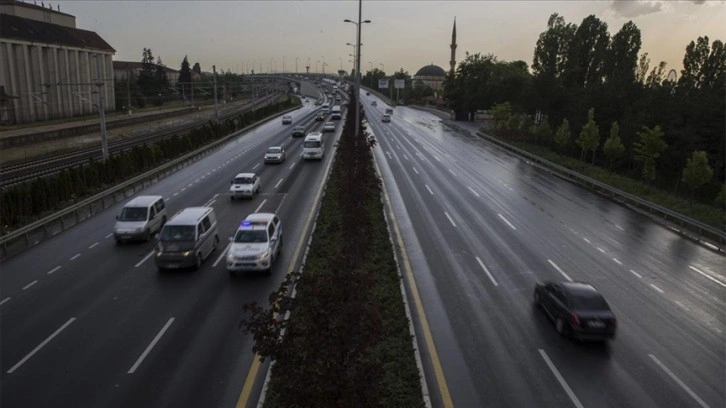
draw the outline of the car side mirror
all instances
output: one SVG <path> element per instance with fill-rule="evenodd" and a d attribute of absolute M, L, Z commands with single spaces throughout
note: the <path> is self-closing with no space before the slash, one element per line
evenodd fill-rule
<path fill-rule="evenodd" d="M 230 236 L 228 239 L 229 242 L 233 242 L 234 238 L 235 237 Z"/>

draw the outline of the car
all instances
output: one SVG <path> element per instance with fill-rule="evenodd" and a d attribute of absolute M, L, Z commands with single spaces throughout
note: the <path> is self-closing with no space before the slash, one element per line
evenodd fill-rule
<path fill-rule="evenodd" d="M 200 269 L 203 261 L 218 248 L 219 242 L 216 213 L 212 207 L 188 207 L 174 215 L 171 220 L 162 227 L 156 247 L 154 260 L 159 272 L 172 269 L 192 267 L 196 270 Z"/>
<path fill-rule="evenodd" d="M 291 124 L 292 122 L 292 116 L 288 115 L 284 115 L 282 118 L 282 124 L 284 125 Z"/>
<path fill-rule="evenodd" d="M 554 323 L 557 331 L 560 335 L 577 340 L 599 340 L 603 341 L 615 338 L 617 327 L 617 320 L 609 305 L 601 294 L 590 283 L 565 281 L 561 282 L 546 281 L 537 283 L 534 290 L 534 304 L 540 307 Z"/>
<path fill-rule="evenodd" d="M 157 231 L 158 233 L 167 221 L 167 212 L 166 205 L 162 196 L 138 196 L 125 204 L 120 213 L 116 218 L 116 223 L 113 232 L 116 243 L 122 243 L 126 241 L 137 240 L 148 241 Z"/>
<path fill-rule="evenodd" d="M 261 178 L 254 173 L 238 173 L 231 182 L 231 186 L 229 191 L 230 199 L 233 200 L 239 197 L 248 197 L 253 200 L 255 194 L 259 192 L 261 185 Z"/>
<path fill-rule="evenodd" d="M 370 96 L 370 92 L 366 92 L 366 96 Z"/>
<path fill-rule="evenodd" d="M 274 213 L 254 213 L 247 216 L 240 224 L 234 236 L 230 238 L 230 245 L 226 259 L 226 269 L 234 276 L 243 271 L 263 271 L 269 275 L 274 262 L 278 257 L 283 246 L 283 228 L 279 217 Z"/>
<path fill-rule="evenodd" d="M 315 117 L 315 121 L 324 121 L 325 119 L 325 114 L 321 112 L 319 112 Z"/>
<path fill-rule="evenodd" d="M 335 124 L 332 122 L 327 122 L 323 125 L 322 130 L 324 132 L 334 132 L 335 130 Z"/>
<path fill-rule="evenodd" d="M 376 102 L 375 100 L 371 102 L 371 106 L 377 106 L 377 100 Z"/>
<path fill-rule="evenodd" d="M 391 108 L 386 108 L 385 111 L 386 114 L 392 115 L 393 113 L 393 109 Z"/>
<path fill-rule="evenodd" d="M 386 123 L 391 121 L 391 116 L 389 114 L 386 114 L 382 115 L 382 122 L 386 122 Z"/>
<path fill-rule="evenodd" d="M 269 146 L 264 156 L 264 163 L 281 163 L 285 160 L 286 156 L 284 148 L 281 146 Z"/>
<path fill-rule="evenodd" d="M 305 135 L 305 127 L 303 126 L 295 126 L 292 131 L 292 133 L 291 131 L 292 137 L 304 137 Z"/>

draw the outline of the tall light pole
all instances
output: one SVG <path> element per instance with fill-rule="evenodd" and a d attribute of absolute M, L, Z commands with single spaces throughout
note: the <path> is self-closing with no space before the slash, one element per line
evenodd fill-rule
<path fill-rule="evenodd" d="M 379 63 L 379 64 L 382 68 L 382 72 L 383 70 L 385 74 L 385 67 L 383 63 Z"/>
<path fill-rule="evenodd" d="M 357 137 L 359 136 L 360 116 L 360 81 L 361 77 L 360 72 L 360 57 L 361 35 L 361 23 L 371 23 L 370 20 L 361 21 L 362 7 L 362 0 L 359 0 L 359 6 L 358 21 L 356 22 L 346 19 L 343 21 L 355 24 L 357 29 L 356 42 L 356 89 L 355 93 L 356 103 L 356 112 L 355 135 Z"/>
<path fill-rule="evenodd" d="M 318 73 L 319 73 L 319 68 L 318 68 L 320 61 L 321 60 L 316 60 L 316 67 L 315 72 Z"/>
<path fill-rule="evenodd" d="M 102 154 L 103 162 L 107 160 L 109 156 L 106 125 L 105 114 L 105 88 L 101 70 L 100 59 L 103 57 L 99 54 L 92 54 L 92 56 L 96 62 L 96 73 L 97 75 L 96 84 L 98 95 L 98 107 L 100 118 L 100 127 L 102 150 Z"/>
<path fill-rule="evenodd" d="M 298 61 L 299 57 L 296 56 L 295 59 L 295 72 L 297 75 L 298 71 Z"/>

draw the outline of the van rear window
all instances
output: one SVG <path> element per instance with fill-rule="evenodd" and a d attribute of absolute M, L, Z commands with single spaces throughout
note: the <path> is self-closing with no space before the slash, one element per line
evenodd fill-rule
<path fill-rule="evenodd" d="M 321 145 L 320 141 L 305 141 L 303 145 L 304 148 L 317 148 L 321 147 Z"/>

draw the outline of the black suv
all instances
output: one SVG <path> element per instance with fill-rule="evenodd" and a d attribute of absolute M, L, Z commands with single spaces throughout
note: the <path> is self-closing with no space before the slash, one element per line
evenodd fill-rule
<path fill-rule="evenodd" d="M 292 130 L 292 137 L 304 137 L 305 135 L 305 127 L 301 126 L 295 126 Z"/>
<path fill-rule="evenodd" d="M 315 117 L 315 121 L 324 121 L 325 119 L 325 115 L 322 113 L 318 113 Z"/>

